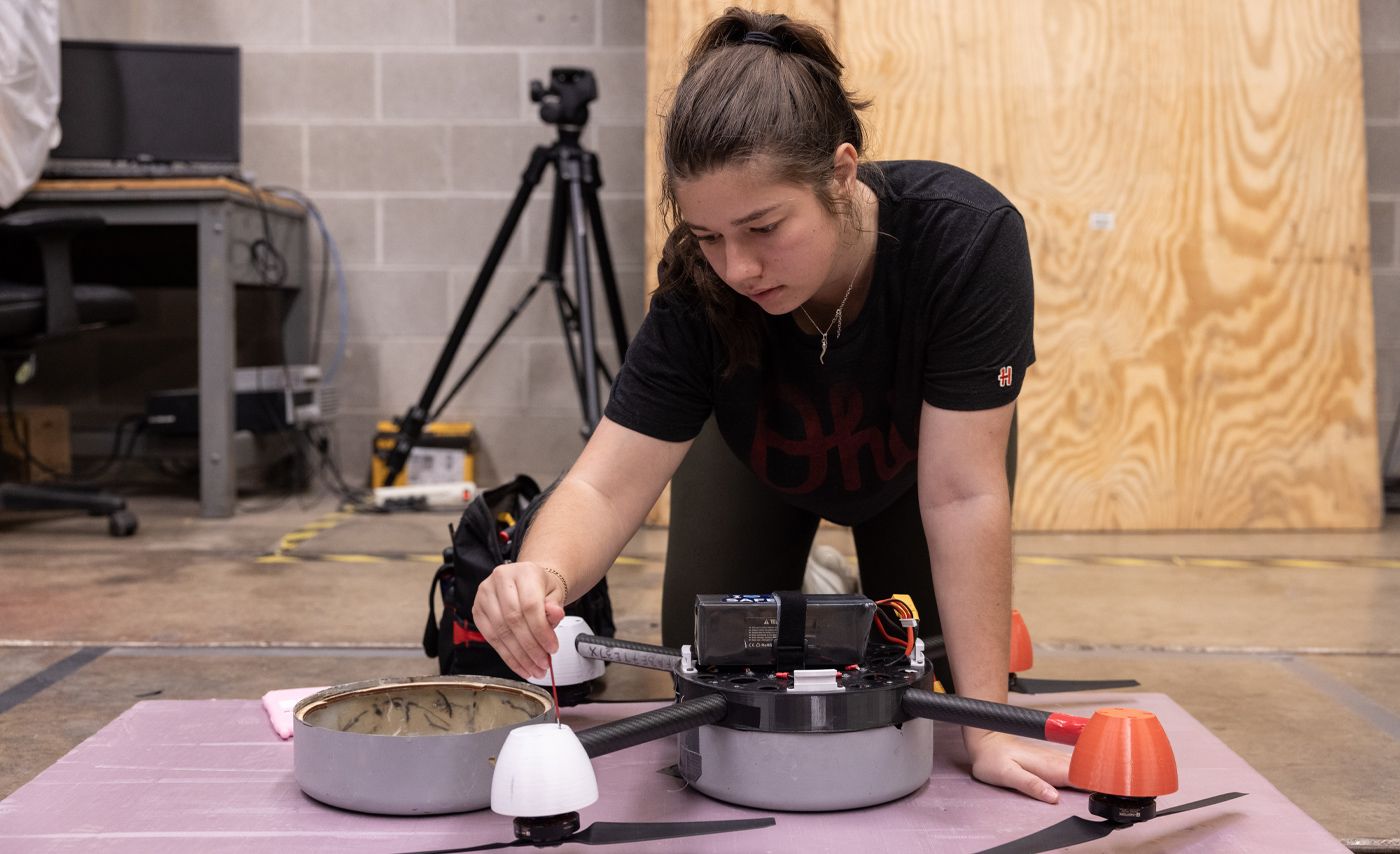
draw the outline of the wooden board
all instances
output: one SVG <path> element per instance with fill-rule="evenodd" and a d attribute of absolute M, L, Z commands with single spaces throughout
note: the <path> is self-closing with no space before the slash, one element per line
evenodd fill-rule
<path fill-rule="evenodd" d="M 12 421 L 0 431 L 0 471 L 4 480 L 14 479 L 21 483 L 41 483 L 72 474 L 72 462 L 70 444 L 70 418 L 68 408 L 61 406 L 32 406 L 17 408 L 12 414 Z"/>
<path fill-rule="evenodd" d="M 939 159 L 969 168 L 1004 191 L 1026 215 L 1037 281 L 1037 365 L 1030 370 L 1021 400 L 1021 451 L 1015 523 L 1020 530 L 1300 529 L 1373 527 L 1381 521 L 1358 13 L 1351 0 L 1297 0 L 1293 2 L 1193 0 L 845 0 L 827 17 L 856 89 L 875 99 L 873 157 Z M 698 24 L 719 4 L 654 0 L 649 5 L 649 81 L 655 94 L 683 43 L 664 49 L 681 21 Z M 654 257 L 662 235 L 652 224 L 647 246 Z"/>
<path fill-rule="evenodd" d="M 30 188 L 30 194 L 144 192 L 207 192 L 214 191 L 243 197 L 252 200 L 261 199 L 263 204 L 277 206 L 297 214 L 305 213 L 303 207 L 292 199 L 262 190 L 255 191 L 251 185 L 225 178 L 83 178 L 79 179 L 44 179 L 37 182 Z"/>

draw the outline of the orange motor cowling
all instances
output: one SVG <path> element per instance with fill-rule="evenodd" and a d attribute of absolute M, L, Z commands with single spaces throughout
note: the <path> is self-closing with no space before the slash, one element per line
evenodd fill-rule
<path fill-rule="evenodd" d="M 1033 653 L 1030 636 L 1023 618 L 1018 609 L 1012 609 L 1011 615 L 1010 655 L 1009 673 L 1017 673 L 1029 670 L 1033 664 Z"/>
<path fill-rule="evenodd" d="M 1095 712 L 1077 739 L 1069 771 L 1069 781 L 1072 786 L 1092 792 L 1128 798 L 1153 798 L 1176 791 L 1178 787 L 1177 769 L 1173 751 L 1159 720 L 1152 712 L 1123 708 L 1104 708 Z"/>

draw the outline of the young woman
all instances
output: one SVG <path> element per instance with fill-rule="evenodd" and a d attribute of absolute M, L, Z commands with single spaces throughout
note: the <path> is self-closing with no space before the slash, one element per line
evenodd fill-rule
<path fill-rule="evenodd" d="M 603 420 L 528 532 L 519 562 L 497 567 L 476 596 L 473 621 L 510 667 L 525 676 L 545 673 L 563 607 L 602 578 L 674 474 L 672 518 L 663 595 L 663 641 L 672 647 L 689 642 L 694 594 L 798 589 L 817 524 L 824 518 L 853 528 L 863 591 L 874 598 L 912 594 L 928 634 L 943 633 L 958 694 L 1002 702 L 1006 700 L 1012 562 L 1007 454 L 1017 393 L 1033 360 L 1031 269 L 1023 220 L 1002 194 L 967 172 L 935 162 L 863 163 L 863 107 L 841 83 L 842 66 L 820 30 L 782 16 L 731 9 L 708 25 L 694 46 L 664 129 L 664 198 L 672 227 L 659 270 L 660 286 L 614 386 Z M 964 735 L 976 778 L 1054 803 L 1067 776 L 1068 756 L 1014 737 L 967 728 Z"/>

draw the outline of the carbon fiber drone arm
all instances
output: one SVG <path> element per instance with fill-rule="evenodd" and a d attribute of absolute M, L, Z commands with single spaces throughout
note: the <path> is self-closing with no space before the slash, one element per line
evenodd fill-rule
<path fill-rule="evenodd" d="M 1076 743 L 1088 719 L 1071 715 L 1031 709 L 911 688 L 904 693 L 901 706 L 908 715 L 966 726 L 981 728 L 1030 738 L 1072 745 Z"/>
<path fill-rule="evenodd" d="M 580 731 L 577 736 L 589 757 L 592 758 L 717 722 L 723 719 L 727 712 L 727 704 L 724 698 L 716 693 L 694 699 L 681 701 L 670 706 Z"/>
<path fill-rule="evenodd" d="M 614 662 L 670 672 L 680 660 L 681 652 L 673 648 L 586 634 L 575 638 L 575 648 L 583 658 Z"/>

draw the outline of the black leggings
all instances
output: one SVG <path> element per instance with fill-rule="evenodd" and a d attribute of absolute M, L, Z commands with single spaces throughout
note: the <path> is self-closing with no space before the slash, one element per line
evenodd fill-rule
<path fill-rule="evenodd" d="M 791 506 L 765 485 L 734 456 L 712 421 L 707 423 L 672 480 L 670 523 L 663 584 L 661 629 L 663 645 L 674 647 L 692 643 L 695 596 L 701 593 L 760 593 L 801 589 L 809 553 L 820 520 L 817 515 Z M 916 488 L 911 488 L 887 509 L 852 528 L 863 594 L 876 601 L 900 592 L 912 596 L 920 616 L 919 635 L 926 638 L 942 634 Z M 945 658 L 934 661 L 937 678 L 952 691 L 951 677 Z M 1015 430 L 1014 423 L 1008 453 L 1008 478 L 1014 482 Z"/>

